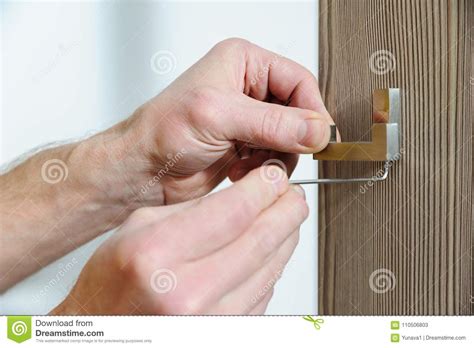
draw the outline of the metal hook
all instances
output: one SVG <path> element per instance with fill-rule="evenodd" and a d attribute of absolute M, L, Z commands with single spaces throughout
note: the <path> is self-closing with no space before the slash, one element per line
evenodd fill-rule
<path fill-rule="evenodd" d="M 373 119 L 374 123 L 371 128 L 372 142 L 337 142 L 336 137 L 336 125 L 331 126 L 331 139 L 329 144 L 323 151 L 313 154 L 313 159 L 322 160 L 351 161 L 384 161 L 384 171 L 382 176 L 375 176 L 371 178 L 330 178 L 299 180 L 291 180 L 290 183 L 295 184 L 320 184 L 347 183 L 371 181 L 382 181 L 387 179 L 392 162 L 400 159 L 400 132 L 401 128 L 400 105 L 400 91 L 398 88 L 376 89 L 373 94 Z"/>
<path fill-rule="evenodd" d="M 375 182 L 380 181 L 387 179 L 389 172 L 390 165 L 390 161 L 384 161 L 384 170 L 382 176 L 376 176 L 369 178 L 336 178 L 332 179 L 328 178 L 316 179 L 292 180 L 289 181 L 290 184 L 297 184 L 301 185 L 310 184 L 324 184 L 343 183 L 366 182 L 371 181 Z"/>

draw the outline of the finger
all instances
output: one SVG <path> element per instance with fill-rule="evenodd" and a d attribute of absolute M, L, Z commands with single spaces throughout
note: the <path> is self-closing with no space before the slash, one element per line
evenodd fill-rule
<path fill-rule="evenodd" d="M 290 177 L 295 168 L 298 161 L 298 155 L 294 154 L 275 152 L 264 150 L 258 150 L 255 154 L 248 158 L 235 162 L 229 169 L 229 179 L 234 182 L 241 179 L 243 177 L 250 171 L 263 165 L 276 165 L 282 168 L 288 175 Z M 260 169 L 266 174 L 266 169 Z"/>
<path fill-rule="evenodd" d="M 283 272 L 285 266 L 288 262 L 298 243 L 299 237 L 299 233 L 296 229 L 281 246 L 267 264 L 266 264 L 254 274 L 252 275 L 234 290 L 223 297 L 219 302 L 217 307 L 218 311 L 231 314 L 240 313 L 245 313 L 250 311 L 259 304 L 268 292 L 273 288 L 280 278 Z"/>
<path fill-rule="evenodd" d="M 142 241 L 146 241 L 146 244 L 154 242 L 155 233 L 150 236 L 149 231 L 153 230 L 153 226 L 162 225 L 166 225 L 167 218 L 186 210 L 196 204 L 197 204 L 198 200 L 190 200 L 188 201 L 167 206 L 141 208 L 134 211 L 127 219 L 121 227 L 112 237 L 116 241 L 125 240 L 129 241 L 127 248 L 131 249 L 134 242 L 140 243 Z M 121 261 L 121 267 L 123 268 L 127 266 L 131 260 L 139 255 L 136 251 Z M 134 234 L 132 239 L 126 237 L 122 239 L 123 235 Z"/>
<path fill-rule="evenodd" d="M 239 159 L 234 149 L 226 151 L 225 155 L 218 160 L 206 169 L 198 172 L 191 176 L 181 177 L 166 177 L 163 181 L 166 185 L 166 204 L 175 203 L 184 200 L 190 200 L 198 198 L 207 194 L 212 190 L 227 177 L 229 168 Z"/>
<path fill-rule="evenodd" d="M 117 234 L 121 231 L 128 231 L 125 233 L 129 233 L 129 230 L 135 230 L 137 231 L 144 230 L 147 226 L 158 223 L 160 221 L 175 213 L 186 209 L 197 203 L 197 200 L 190 200 L 185 202 L 165 206 L 153 207 L 146 207 L 140 208 L 132 212 L 125 222 L 122 225 L 120 230 Z"/>
<path fill-rule="evenodd" d="M 287 105 L 306 109 L 314 110 L 318 112 L 325 117 L 326 121 L 331 125 L 334 125 L 335 123 L 326 108 L 323 102 L 318 85 L 317 79 L 312 76 L 305 79 L 301 80 L 295 88 L 289 100 Z M 336 128 L 336 139 L 339 143 L 341 140 L 340 134 L 338 128 Z"/>
<path fill-rule="evenodd" d="M 247 314 L 250 315 L 261 315 L 265 314 L 267 308 L 269 303 L 273 296 L 274 291 L 273 287 L 256 306 Z"/>
<path fill-rule="evenodd" d="M 247 48 L 246 81 L 244 91 L 250 96 L 259 100 L 267 100 L 270 94 L 272 99 L 290 106 L 306 109 L 313 110 L 323 115 L 326 120 L 329 124 L 335 124 L 327 109 L 323 101 L 319 88 L 317 79 L 309 70 L 297 63 L 289 59 L 250 43 L 246 46 Z M 338 141 L 340 141 L 339 131 L 337 131 L 338 137 Z"/>
<path fill-rule="evenodd" d="M 261 166 L 265 162 L 270 159 L 271 151 L 267 150 L 255 150 L 249 157 L 242 159 L 234 163 L 230 169 L 229 167 L 229 177 L 232 182 L 239 180 L 252 170 Z M 286 171 L 284 167 L 280 166 L 284 171 Z"/>
<path fill-rule="evenodd" d="M 250 43 L 243 46 L 246 52 L 246 58 L 245 83 L 244 92 L 248 95 L 261 101 L 268 100 L 269 96 L 273 100 L 289 105 L 316 111 L 320 113 L 326 117 L 327 122 L 334 124 L 323 102 L 316 77 L 307 69 L 301 65 L 289 59 Z"/>
<path fill-rule="evenodd" d="M 260 213 L 270 206 L 282 195 L 288 190 L 288 179 L 285 173 L 279 168 L 275 168 L 276 178 L 268 181 L 257 169 L 230 187 L 201 199 L 194 205 L 185 211 L 173 215 L 160 226 L 163 239 L 174 243 L 179 240 L 179 246 L 173 245 L 172 247 L 175 253 L 179 253 L 184 260 L 191 260 L 202 257 L 223 247 L 237 238 L 250 227 Z M 184 231 L 182 237 L 177 238 L 176 231 Z M 168 233 L 169 238 L 165 238 Z"/>
<path fill-rule="evenodd" d="M 323 113 L 325 109 L 319 90 L 316 79 L 312 73 L 301 65 L 289 59 L 242 39 L 228 39 L 217 44 L 208 54 L 208 61 L 217 61 L 231 71 L 223 76 L 219 75 L 217 82 L 231 83 L 235 90 L 242 91 L 251 97 L 261 101 L 276 100 L 284 103 L 294 97 L 298 103 L 303 103 L 300 107 L 307 108 Z M 236 74 L 240 78 L 235 78 Z"/>
<path fill-rule="evenodd" d="M 330 139 L 330 127 L 325 117 L 321 114 L 311 110 L 262 102 L 240 94 L 221 96 L 220 99 L 227 98 L 227 102 L 215 106 L 219 117 L 211 117 L 213 133 L 225 140 L 238 140 L 282 152 L 299 153 L 311 153 L 318 152 L 326 147 Z"/>
<path fill-rule="evenodd" d="M 209 296 L 216 299 L 221 298 L 226 294 L 232 291 L 264 265 L 272 254 L 276 251 L 292 232 L 298 228 L 308 215 L 308 208 L 299 187 L 292 185 L 292 189 L 287 191 L 282 197 L 260 215 L 249 229 L 239 238 L 232 243 L 196 263 L 194 267 L 207 270 L 202 280 L 214 285 L 210 290 Z"/>

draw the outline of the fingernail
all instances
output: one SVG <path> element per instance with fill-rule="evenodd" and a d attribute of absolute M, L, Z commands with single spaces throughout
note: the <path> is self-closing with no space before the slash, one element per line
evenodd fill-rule
<path fill-rule="evenodd" d="M 329 139 L 330 129 L 329 124 L 325 120 L 318 118 L 314 118 L 310 119 L 306 119 L 301 125 L 298 132 L 299 143 L 304 146 L 314 148 L 319 148 L 323 145 L 324 146 L 328 143 Z"/>
<path fill-rule="evenodd" d="M 297 185 L 293 184 L 292 186 L 291 184 L 291 188 L 295 191 L 302 196 L 304 197 L 302 198 L 306 198 L 305 192 L 303 188 L 299 185 Z"/>

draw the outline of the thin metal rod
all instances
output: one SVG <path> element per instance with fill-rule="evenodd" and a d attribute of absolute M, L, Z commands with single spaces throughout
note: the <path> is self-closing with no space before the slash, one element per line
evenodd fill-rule
<path fill-rule="evenodd" d="M 290 180 L 289 183 L 292 184 L 297 184 L 301 185 L 310 184 L 322 184 L 345 183 L 363 182 L 372 181 L 382 181 L 388 178 L 389 170 L 390 166 L 390 161 L 384 161 L 384 171 L 382 176 L 376 176 L 369 178 L 335 178 L 331 179 L 331 178 L 316 179 L 294 180 Z"/>

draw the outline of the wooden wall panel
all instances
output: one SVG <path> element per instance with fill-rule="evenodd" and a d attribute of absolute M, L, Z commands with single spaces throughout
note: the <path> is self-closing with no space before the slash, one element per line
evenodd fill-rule
<path fill-rule="evenodd" d="M 474 306 L 474 268 L 473 149 L 474 75 L 473 70 L 474 0 L 320 0 L 319 48 L 320 86 L 324 100 L 335 120 L 343 139 L 349 141 L 368 140 L 371 121 L 371 93 L 375 88 L 398 87 L 402 88 L 402 157 L 391 169 L 389 179 L 382 183 L 323 185 L 319 186 L 319 314 L 472 314 Z M 373 176 L 382 163 L 319 162 L 319 177 Z"/>

